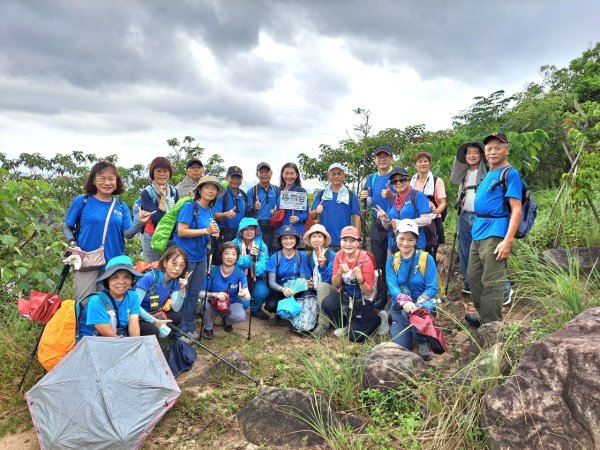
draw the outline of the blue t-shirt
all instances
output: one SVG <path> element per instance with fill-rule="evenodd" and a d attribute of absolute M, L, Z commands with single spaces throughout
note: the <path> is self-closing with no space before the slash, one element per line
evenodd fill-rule
<path fill-rule="evenodd" d="M 167 299 L 171 297 L 173 292 L 179 292 L 179 279 L 171 279 L 165 287 L 164 282 L 165 274 L 162 270 L 154 269 L 144 275 L 135 285 L 135 289 L 141 288 L 142 290 L 146 291 L 146 295 L 141 301 L 141 307 L 148 312 L 155 311 L 161 309 Z M 154 284 L 154 274 L 157 273 L 158 275 L 156 284 Z"/>
<path fill-rule="evenodd" d="M 428 254 L 424 278 L 418 265 L 419 261 L 420 251 L 416 251 L 413 258 L 401 258 L 401 262 L 397 275 L 393 269 L 394 254 L 387 259 L 386 266 L 386 280 L 388 288 L 392 301 L 395 302 L 397 296 L 400 292 L 400 286 L 404 285 L 408 287 L 411 293 L 411 297 L 415 302 L 419 296 L 424 293 L 432 299 L 435 298 L 438 292 L 437 269 L 433 257 Z"/>
<path fill-rule="evenodd" d="M 474 205 L 476 214 L 483 214 L 499 217 L 489 218 L 475 217 L 472 228 L 472 240 L 480 240 L 492 237 L 497 237 L 504 238 L 508 230 L 509 222 L 509 198 L 522 199 L 523 182 L 519 174 L 515 168 L 508 171 L 506 181 L 506 195 L 501 186 L 495 184 L 500 180 L 501 172 L 506 166 L 494 170 L 490 170 L 477 188 Z"/>
<path fill-rule="evenodd" d="M 242 302 L 238 295 L 240 284 L 243 289 L 248 287 L 247 277 L 243 270 L 235 267 L 232 273 L 225 277 L 222 273 L 219 266 L 215 266 L 211 269 L 208 292 L 226 292 L 229 288 L 230 303 L 242 303 Z M 206 276 L 202 282 L 202 289 L 205 290 L 207 281 Z"/>
<path fill-rule="evenodd" d="M 255 196 L 254 191 L 257 190 L 257 197 L 261 204 L 261 209 L 256 212 L 256 220 L 270 220 L 272 216 L 270 211 L 276 208 L 278 193 L 278 188 L 272 185 L 269 186 L 268 193 L 259 183 L 257 185 L 249 189 L 247 192 L 248 201 L 253 205 L 255 202 Z"/>
<path fill-rule="evenodd" d="M 388 184 L 390 176 L 389 171 L 387 174 L 383 175 L 376 173 L 371 174 L 366 180 L 365 187 L 368 191 L 368 196 L 372 198 L 372 208 L 376 209 L 379 205 L 384 211 L 388 211 L 391 204 L 391 200 L 381 196 L 382 189 L 390 188 Z M 376 217 L 377 213 L 373 210 L 373 216 Z"/>
<path fill-rule="evenodd" d="M 293 226 L 296 233 L 302 236 L 304 233 L 304 224 L 308 216 L 308 198 L 305 205 L 305 210 L 302 211 L 298 210 L 286 210 L 284 218 L 282 225 L 275 230 L 275 233 L 280 233 L 285 226 L 289 225 Z M 289 191 L 302 192 L 307 192 L 304 188 L 293 185 Z M 290 224 L 290 218 L 293 214 L 298 217 L 299 221 L 293 224 Z M 280 206 L 280 199 L 278 196 L 277 201 L 277 210 Z"/>
<path fill-rule="evenodd" d="M 209 208 L 205 208 L 196 201 L 184 204 L 178 214 L 174 240 L 175 244 L 183 249 L 186 253 L 188 257 L 188 261 L 191 263 L 203 262 L 206 258 L 206 250 L 209 239 L 209 235 L 205 235 L 193 237 L 179 237 L 178 232 L 178 223 L 184 223 L 188 224 L 190 229 L 203 229 L 208 227 L 214 218 L 214 212 Z"/>
<path fill-rule="evenodd" d="M 387 213 L 390 220 L 397 219 L 417 219 L 421 214 L 430 213 L 431 211 L 429 201 L 427 197 L 420 191 L 415 191 L 411 187 L 407 198 L 401 210 L 396 210 L 395 201 L 392 201 L 391 206 Z M 395 237 L 395 231 L 390 227 L 388 234 L 388 248 L 394 253 L 398 250 L 397 247 Z M 418 248 L 424 249 L 426 245 L 426 239 L 424 230 L 420 227 L 419 232 L 419 237 L 417 243 Z M 412 204 L 413 190 L 415 193 L 415 201 L 416 205 Z"/>
<path fill-rule="evenodd" d="M 332 245 L 336 246 L 340 246 L 340 239 L 341 231 L 345 226 L 352 225 L 352 215 L 360 215 L 360 207 L 358 202 L 358 198 L 354 192 L 350 190 L 350 204 L 340 203 L 337 202 L 338 193 L 334 192 L 332 200 L 323 200 L 323 212 L 321 213 L 319 223 L 323 225 L 332 237 Z M 316 209 L 322 200 L 323 191 L 320 191 L 315 197 L 311 210 Z"/>
<path fill-rule="evenodd" d="M 99 324 L 111 324 L 111 319 L 106 306 L 98 293 L 90 297 L 87 305 L 82 312 L 80 322 L 80 336 L 92 336 L 97 334 L 94 325 Z M 115 311 L 118 319 L 117 328 L 127 328 L 130 315 L 140 315 L 140 302 L 137 294 L 132 290 L 128 290 L 123 300 L 119 301 L 112 299 L 108 293 L 104 291 L 111 309 Z"/>
<path fill-rule="evenodd" d="M 281 250 L 272 255 L 267 263 L 266 272 L 276 272 L 276 282 L 282 286 L 286 281 L 295 279 L 301 276 L 309 277 L 313 274 L 306 274 L 302 267 L 306 267 L 306 254 L 302 251 L 298 251 L 300 258 L 300 262 L 298 265 L 298 259 L 295 253 L 288 259 Z M 281 253 L 279 266 L 277 268 L 277 257 L 280 252 Z"/>
<path fill-rule="evenodd" d="M 84 207 L 84 195 L 75 198 L 70 206 L 65 219 L 65 224 L 70 227 L 75 227 L 78 216 L 81 210 L 80 229 L 77 238 L 78 245 L 82 250 L 91 251 L 100 247 L 106 218 L 113 200 L 102 201 L 93 196 L 87 196 L 87 201 Z M 128 207 L 122 202 L 117 199 L 109 221 L 104 247 L 105 260 L 108 261 L 114 257 L 124 255 L 124 243 L 123 232 L 132 226 L 131 216 Z"/>
<path fill-rule="evenodd" d="M 214 208 L 215 212 L 223 213 L 228 211 L 235 207 L 236 215 L 231 219 L 227 218 L 218 222 L 220 229 L 226 229 L 237 230 L 240 222 L 246 215 L 246 203 L 247 197 L 243 191 L 239 190 L 237 195 L 234 195 L 232 191 L 228 188 L 227 188 L 224 195 L 217 199 Z M 227 196 L 227 202 L 224 201 Z"/>
<path fill-rule="evenodd" d="M 327 249 L 326 254 L 327 263 L 322 266 L 323 267 L 317 265 L 321 280 L 323 282 L 331 284 L 331 281 L 335 256 L 335 252 L 331 249 Z M 306 253 L 305 264 L 302 269 L 302 270 L 306 277 L 312 279 L 316 262 L 314 260 L 314 255 L 312 251 Z"/>

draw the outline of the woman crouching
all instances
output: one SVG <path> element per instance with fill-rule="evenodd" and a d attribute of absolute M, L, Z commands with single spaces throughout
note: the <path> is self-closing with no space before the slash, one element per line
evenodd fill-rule
<path fill-rule="evenodd" d="M 422 250 L 416 250 L 417 241 L 419 236 L 419 230 L 415 221 L 408 219 L 398 220 L 396 227 L 396 243 L 400 251 L 389 257 L 386 266 L 386 277 L 388 288 L 392 301 L 390 311 L 392 321 L 391 328 L 392 341 L 411 351 L 413 347 L 413 341 L 417 343 L 419 355 L 428 362 L 433 357 L 425 336 L 417 332 L 409 321 L 409 315 L 419 307 L 425 307 L 432 310 L 433 300 L 438 293 L 437 270 L 433 257 L 426 253 L 422 254 Z"/>
<path fill-rule="evenodd" d="M 185 296 L 187 284 L 191 274 L 186 272 L 188 261 L 186 253 L 180 248 L 172 245 L 159 260 L 158 269 L 153 269 L 145 274 L 136 284 L 135 291 L 141 300 L 140 325 L 140 335 L 155 335 L 160 338 L 170 334 L 170 329 L 167 324 L 172 323 L 179 328 L 182 318 L 181 310 Z M 184 279 L 179 279 L 182 275 L 186 275 Z"/>
<path fill-rule="evenodd" d="M 124 336 L 140 336 L 139 316 L 140 312 L 140 303 L 137 295 L 131 288 L 135 278 L 143 276 L 134 269 L 131 260 L 128 256 L 122 255 L 110 259 L 102 276 L 97 279 L 97 283 L 103 283 L 104 289 L 90 296 L 81 313 L 78 339 L 84 336 L 103 336 L 107 337 Z"/>
<path fill-rule="evenodd" d="M 248 289 L 247 276 L 236 264 L 239 256 L 239 251 L 237 246 L 231 242 L 226 242 L 221 248 L 220 253 L 222 264 L 211 269 L 208 279 L 208 289 L 206 278 L 203 282 L 200 298 L 207 298 L 204 307 L 203 337 L 208 340 L 214 339 L 213 323 L 215 313 L 222 317 L 224 329 L 227 333 L 233 331 L 233 323 L 244 321 L 246 317 L 244 309 L 249 306 L 250 294 Z"/>
<path fill-rule="evenodd" d="M 361 342 L 371 335 L 382 325 L 380 332 L 387 332 L 387 314 L 383 311 L 376 315 L 373 304 L 373 299 L 375 292 L 375 271 L 373 263 L 367 252 L 359 249 L 360 243 L 360 233 L 354 226 L 346 226 L 341 233 L 341 250 L 336 254 L 334 262 L 332 281 L 333 286 L 340 291 L 340 294 L 332 294 L 323 299 L 322 308 L 336 328 L 334 334 L 339 337 L 347 334 L 350 340 L 356 342 Z"/>

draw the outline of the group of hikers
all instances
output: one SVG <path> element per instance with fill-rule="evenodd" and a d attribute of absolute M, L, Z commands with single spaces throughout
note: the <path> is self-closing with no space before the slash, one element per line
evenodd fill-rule
<path fill-rule="evenodd" d="M 415 172 L 412 178 L 406 168 L 393 166 L 394 154 L 389 146 L 378 146 L 373 155 L 377 171 L 367 177 L 362 191 L 355 193 L 343 184 L 348 170 L 340 163 L 331 164 L 327 171 L 328 185 L 317 192 L 311 206 L 296 163 L 283 164 L 278 185 L 270 184 L 273 174 L 270 164 L 262 161 L 256 167 L 257 185 L 242 191 L 243 171 L 237 166 L 228 167 L 225 188 L 214 176 L 205 176 L 202 162 L 195 157 L 187 161 L 185 179 L 175 186 L 169 184 L 174 172 L 168 158 L 154 158 L 149 167 L 150 184 L 141 192 L 138 210 L 133 220 L 128 207 L 116 197 L 125 190 L 116 166 L 103 160 L 94 165 L 84 184 L 84 194 L 73 199 L 65 219 L 64 232 L 71 252 L 90 253 L 102 248 L 106 266 L 74 271 L 74 297 L 90 297 L 83 312 L 81 335 L 146 335 L 167 336 L 175 327 L 193 338 L 213 339 L 215 318 L 219 317 L 226 332 L 232 331 L 234 323 L 247 320 L 247 315 L 260 320 L 278 319 L 283 300 L 311 295 L 317 298 L 318 316 L 310 334 L 322 338 L 332 327 L 334 335 L 360 342 L 377 332 L 382 336 L 390 333 L 392 341 L 410 350 L 415 347 L 424 361 L 433 358 L 427 339 L 410 324 L 410 315 L 422 307 L 434 314 L 439 287 L 435 252 L 444 239 L 443 220 L 448 205 L 443 179 L 431 173 L 432 156 L 422 151 L 414 157 Z M 464 281 L 463 292 L 470 295 L 478 312 L 464 316 L 471 326 L 502 319 L 502 306 L 511 292 L 506 273 L 506 263 L 521 215 L 522 180 L 517 170 L 506 171 L 509 145 L 506 135 L 495 132 L 479 142 L 466 143 L 458 149 L 450 180 L 458 186 L 458 230 L 460 266 Z M 125 241 L 141 233 L 144 260 L 154 268 L 144 273 L 138 272 L 125 252 Z M 171 210 L 177 215 L 166 250 L 162 255 L 152 246 L 154 234 Z M 366 213 L 372 214 L 369 252 L 362 237 L 361 203 Z M 303 293 L 293 289 L 299 278 L 307 283 Z M 202 329 L 196 330 L 197 315 L 201 316 Z"/>

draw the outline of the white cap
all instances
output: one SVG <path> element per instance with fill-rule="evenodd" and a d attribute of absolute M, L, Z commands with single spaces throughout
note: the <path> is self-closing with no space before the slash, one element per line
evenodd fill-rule
<path fill-rule="evenodd" d="M 419 231 L 418 226 L 414 220 L 408 219 L 397 220 L 396 229 L 396 234 L 400 233 L 409 232 L 414 234 L 418 239 L 419 235 Z"/>
<path fill-rule="evenodd" d="M 347 171 L 347 170 L 342 164 L 338 163 L 334 163 L 330 165 L 328 169 L 328 172 L 334 169 L 339 169 L 343 171 L 345 174 Z"/>

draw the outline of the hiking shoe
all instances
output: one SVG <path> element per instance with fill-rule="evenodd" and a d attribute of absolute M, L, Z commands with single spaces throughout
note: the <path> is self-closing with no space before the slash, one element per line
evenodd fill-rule
<path fill-rule="evenodd" d="M 211 340 L 214 339 L 214 331 L 212 330 L 204 329 L 202 333 L 202 337 L 207 340 Z"/>
<path fill-rule="evenodd" d="M 471 291 L 470 288 L 463 288 L 461 291 L 462 294 L 471 295 Z"/>
<path fill-rule="evenodd" d="M 503 306 L 507 306 L 511 304 L 514 292 L 512 288 L 507 292 L 509 293 L 504 292 L 504 300 L 502 304 Z"/>
<path fill-rule="evenodd" d="M 428 344 L 419 344 L 418 347 L 418 353 L 424 361 L 429 361 L 433 359 L 433 355 L 430 349 Z"/>
<path fill-rule="evenodd" d="M 186 332 L 186 335 L 182 335 L 181 334 L 180 339 L 189 344 L 193 344 L 193 343 L 192 339 L 197 340 L 198 340 L 200 336 L 199 335 L 197 332 Z"/>
<path fill-rule="evenodd" d="M 233 326 L 229 324 L 225 325 L 224 326 L 224 331 L 227 332 L 232 332 L 233 330 Z"/>
<path fill-rule="evenodd" d="M 344 327 L 342 328 L 338 328 L 333 331 L 335 332 L 333 332 L 335 336 L 340 337 L 347 335 L 348 329 L 348 327 Z"/>
<path fill-rule="evenodd" d="M 381 336 L 388 334 L 390 329 L 388 319 L 388 314 L 386 311 L 382 310 L 378 314 L 381 318 L 381 323 L 379 328 L 378 333 Z"/>
<path fill-rule="evenodd" d="M 467 313 L 464 317 L 465 321 L 470 325 L 476 328 L 480 327 L 482 324 L 481 320 L 478 314 L 476 313 Z"/>
<path fill-rule="evenodd" d="M 253 317 L 260 320 L 269 320 L 270 316 L 261 309 L 256 312 L 252 312 L 251 315 Z"/>

